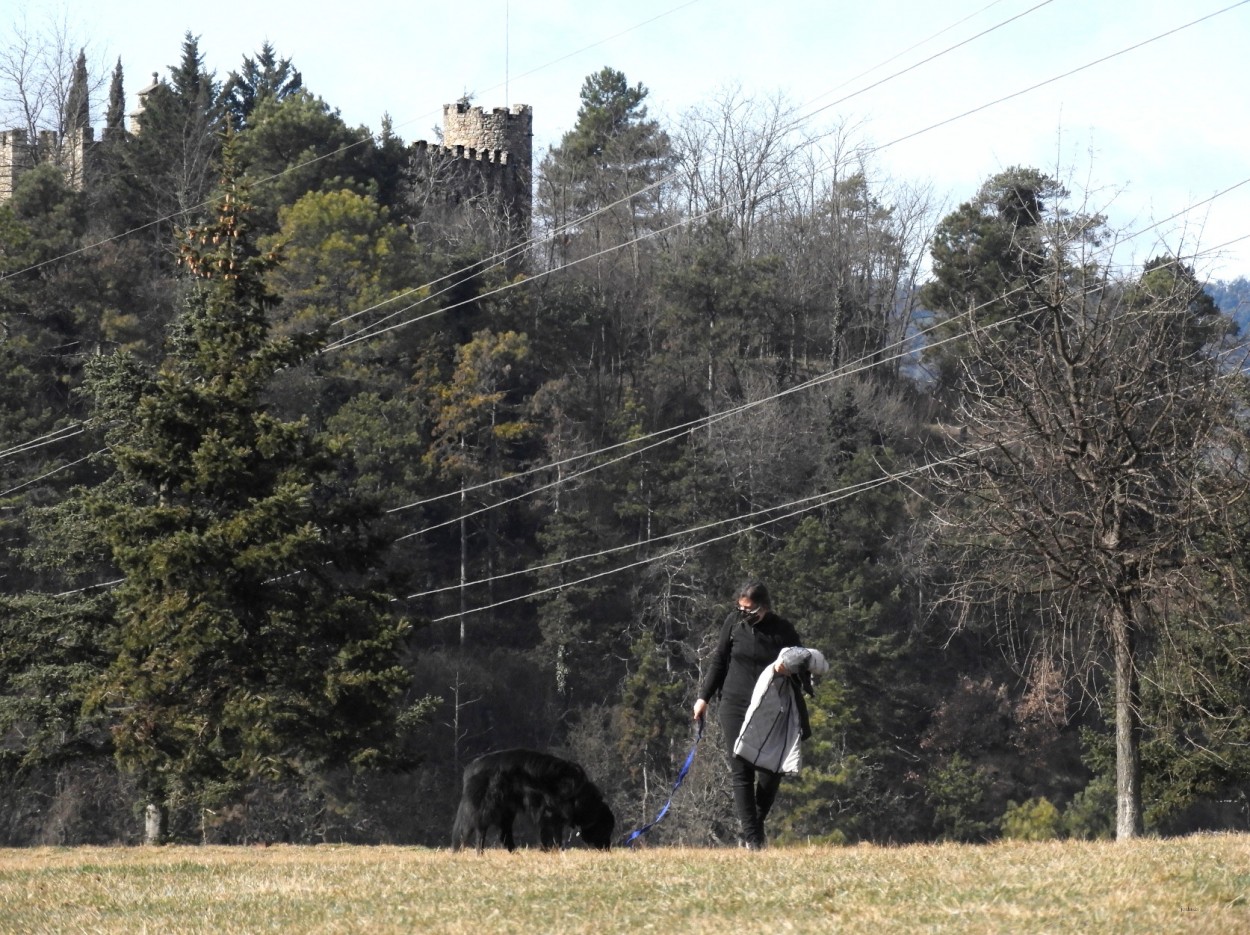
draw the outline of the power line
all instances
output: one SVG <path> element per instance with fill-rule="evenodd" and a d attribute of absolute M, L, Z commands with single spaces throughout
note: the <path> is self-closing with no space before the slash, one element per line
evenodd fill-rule
<path fill-rule="evenodd" d="M 969 114 L 974 113 L 986 107 L 993 106 L 993 104 L 1006 100 L 1047 84 L 1053 81 L 1071 74 L 1075 73 L 1091 66 L 1115 57 L 1124 53 L 1140 47 L 1156 40 L 1172 34 L 1218 15 L 1245 4 L 1246 2 L 1250 2 L 1250 0 L 1239 0 L 1241 1 L 1223 9 L 1199 18 L 1191 22 L 1175 28 L 1153 38 L 1129 47 L 1120 51 L 1104 57 L 1061 75 L 1023 90 L 985 105 L 967 112 L 959 116 L 965 116 Z M 365 339 L 383 334 L 389 331 L 394 330 L 400 327 L 420 321 L 431 316 L 442 312 L 451 310 L 469 302 L 479 301 L 479 300 L 504 291 L 509 288 L 515 287 L 521 283 L 511 283 L 497 289 L 482 294 L 464 302 L 454 304 L 450 306 L 428 313 L 424 315 L 413 318 L 379 331 L 373 331 L 369 333 L 351 340 L 341 341 L 327 346 L 323 351 L 326 351 L 342 347 L 349 346 L 349 345 Z M 629 246 L 673 229 L 682 225 L 701 218 L 706 217 L 715 212 L 711 211 L 691 218 L 685 218 L 675 224 L 657 231 L 649 232 L 643 236 L 614 247 L 607 248 L 588 257 L 584 257 L 577 260 L 554 269 L 545 271 L 537 276 L 525 281 L 525 282 L 529 282 L 535 279 L 553 272 L 558 272 L 582 262 L 588 259 L 592 259 L 603 255 L 625 246 Z M 1051 1 L 1049 0 L 1045 0 L 1045 2 L 1037 5 L 998 24 L 978 34 L 970 39 L 961 41 L 961 42 L 944 50 L 936 55 L 932 56 L 925 60 L 904 70 L 905 71 L 909 71 L 920 65 L 930 61 L 939 56 L 960 47 L 961 46 L 992 31 L 1029 13 L 1045 5 Z M 631 194 L 607 207 L 600 209 L 570 223 L 571 224 L 584 222 L 585 219 L 592 217 L 596 214 L 613 206 L 624 202 L 648 190 L 656 185 L 662 183 L 653 183 L 653 185 L 639 190 L 639 192 Z M 932 126 L 908 135 L 883 146 L 876 147 L 872 152 L 876 152 L 904 139 L 908 139 L 935 127 L 944 125 L 960 117 L 953 117 Z M 6 452 L 0 452 L 0 458 L 10 454 L 10 452 L 15 452 L 19 453 L 28 449 L 28 447 L 39 447 L 35 444 L 31 444 L 28 446 L 19 446 Z M 1250 181 L 1250 180 L 1246 180 L 1246 182 L 1241 182 L 1237 184 L 1210 198 L 1198 203 L 1199 204 L 1207 203 L 1220 195 L 1224 194 Z M 394 510 L 401 510 L 421 503 L 430 502 L 430 499 L 438 499 L 440 498 L 431 498 L 426 500 L 419 501 L 415 504 L 410 504 L 403 507 L 398 507 Z M 69 436 L 60 436 L 62 437 L 52 438 L 50 441 L 42 442 L 42 444 L 51 444 L 62 439 L 64 437 L 71 437 Z M 831 105 L 827 105 L 808 115 L 802 119 L 810 119 L 810 117 Z M 513 475 L 509 478 L 505 478 L 487 483 L 499 483 L 505 480 L 514 479 L 519 475 Z M 548 465 L 541 468 L 533 469 L 535 470 L 541 470 L 548 469 L 553 465 Z M 276 178 L 280 173 L 261 181 L 268 181 L 273 178 Z M 636 439 L 623 444 L 636 444 L 637 440 Z M 577 458 L 582 458 L 591 456 L 590 454 L 577 456 Z M 878 82 L 868 87 L 875 87 L 883 82 Z M 442 496 L 452 496 L 459 492 L 454 492 Z M 891 78 L 903 73 L 905 72 L 899 72 L 889 77 Z M 1186 211 L 1190 210 L 1198 205 L 1194 205 L 1186 209 Z M 667 177 L 667 180 L 674 178 L 676 174 Z M 683 7 L 678 7 L 668 12 L 672 12 Z M 989 6 L 982 8 L 984 10 L 995 4 L 991 4 Z M 397 314 L 401 313 L 407 309 L 401 309 Z M 470 270 L 474 267 L 472 266 L 466 268 L 466 270 Z M 1142 232 L 1138 232 L 1132 236 L 1137 236 Z M 505 253 L 499 255 L 516 255 Z M 667 441 L 672 440 L 672 437 L 664 440 Z M 310 163 L 317 161 L 315 160 L 310 160 Z M 535 242 L 531 240 L 532 241 L 527 242 L 531 244 Z M 682 6 L 688 6 L 692 4 L 686 4 Z M 418 289 L 425 288 L 424 286 L 422 287 L 418 287 Z M 289 168 L 284 171 L 291 171 Z M 347 319 L 340 319 L 341 322 Z M 1180 214 L 1172 216 L 1175 217 L 1180 216 L 1178 215 Z M 318 159 L 326 157 L 317 157 Z M 413 306 L 409 306 L 408 308 L 415 307 Z M 697 2 L 697 0 L 693 0 L 693 2 Z M 668 14 L 660 14 L 662 16 Z M 845 100 L 848 98 L 844 98 L 841 100 Z M 1165 222 L 1157 222 L 1160 224 Z M 1152 226 L 1159 226 L 1157 224 Z M 883 80 L 889 80 L 889 78 Z M 867 88 L 861 90 L 867 90 Z M 454 276 L 455 274 L 449 274 Z M 415 535 L 415 533 L 409 535 Z M 408 538 L 406 536 L 402 538 Z M 651 22 L 650 20 L 646 22 Z M 666 180 L 661 180 L 662 182 Z M 439 280 L 434 281 L 438 282 Z"/>
<path fill-rule="evenodd" d="M 911 475 L 928 471 L 958 458 L 967 457 L 967 452 L 939 462 L 934 462 L 871 482 L 867 482 L 848 492 L 838 491 L 815 503 L 809 504 L 782 515 L 687 545 L 677 547 L 662 553 L 609 569 L 587 575 L 574 581 L 564 582 L 485 605 L 434 618 L 431 623 L 443 622 L 524 600 L 528 600 L 604 577 L 615 574 L 708 546 L 714 543 L 735 537 L 849 497 L 866 489 L 873 489 Z M 476 584 L 486 583 L 492 579 L 487 579 Z"/>
<path fill-rule="evenodd" d="M 895 139 L 873 150 L 874 152 L 899 143 L 1020 96 L 1155 42 L 1244 5 L 1250 0 L 1239 0 L 1233 4 L 1102 57 L 1086 63 L 1063 73 L 1006 95 L 984 104 Z"/>
<path fill-rule="evenodd" d="M 659 542 L 684 537 L 727 524 L 806 504 L 801 511 L 817 508 L 889 482 L 889 478 L 876 478 L 833 491 L 808 496 L 786 503 L 715 521 L 699 526 L 656 536 L 643 541 L 628 543 L 611 547 L 595 552 L 558 560 L 527 568 L 498 574 L 482 579 L 455 584 L 407 595 L 403 600 L 411 600 L 498 581 L 519 575 L 531 574 L 602 557 L 624 551 L 651 546 Z"/>
<path fill-rule="evenodd" d="M 442 622 L 539 596 L 654 562 L 731 538 L 863 492 L 950 464 L 990 449 L 983 447 L 963 450 L 954 455 L 899 472 L 888 472 L 883 476 L 823 494 L 818 494 L 674 533 L 661 535 L 641 543 L 633 543 L 573 557 L 518 571 L 502 573 L 483 579 L 412 594 L 405 598 L 392 598 L 393 603 L 489 583 L 522 574 L 533 573 L 667 540 L 685 536 L 718 526 L 806 503 L 790 512 L 734 531 L 611 569 L 483 606 L 435 618 L 430 622 Z M 1013 294 L 1031 288 L 1031 284 L 1024 284 L 990 301 L 952 318 L 945 325 L 966 318 L 971 320 L 976 311 Z M 1029 309 L 985 325 L 983 330 L 994 330 L 1012 323 L 1029 314 Z M 118 584 L 126 579 L 122 578 L 54 595 L 63 596 Z M 967 337 L 971 331 L 955 333 L 932 346 Z M 1099 284 L 1091 288 L 1087 294 L 1094 294 L 1104 288 Z M 1152 314 L 1155 310 L 1146 308 L 1133 315 Z M 300 573 L 296 571 L 282 577 L 290 577 Z M 815 379 L 806 385 L 813 385 L 821 380 Z"/>
<path fill-rule="evenodd" d="M 30 440 L 0 451 L 0 460 L 5 460 L 14 456 L 70 438 L 83 433 L 88 422 L 75 422 Z"/>
<path fill-rule="evenodd" d="M 1032 7 L 1008 18 L 972 36 L 942 50 L 905 68 L 821 107 L 804 116 L 801 120 L 807 120 L 819 113 L 853 98 L 914 70 L 1018 20 L 1053 2 L 1053 0 L 1043 0 Z M 954 26 L 951 26 L 935 35 L 940 35 Z M 965 22 L 970 16 L 958 22 Z M 978 13 L 990 7 L 986 6 Z M 870 69 L 866 74 L 876 69 Z M 819 97 L 812 100 L 819 100 Z"/>
<path fill-rule="evenodd" d="M 493 256 L 469 265 L 456 272 L 447 275 L 429 285 L 463 274 L 478 268 L 490 269 L 500 265 L 530 248 L 550 241 L 564 232 L 620 205 L 627 203 L 651 190 L 676 181 L 680 176 L 680 172 L 673 172 L 650 184 L 634 191 L 611 203 L 558 226 L 541 239 L 529 238 L 521 245 L 510 247 Z M 786 128 L 787 132 L 809 120 L 817 114 L 831 107 L 844 102 L 933 61 L 969 43 L 985 36 L 1048 4 L 1054 0 L 1044 0 L 1042 2 L 1029 9 L 1000 22 L 971 37 L 946 48 L 925 59 L 874 83 L 858 90 L 816 110 L 798 117 Z M 328 345 L 324 350 L 334 350 L 365 339 L 373 334 L 383 334 L 395 328 L 390 328 L 374 332 L 369 330 L 379 324 L 448 291 L 449 287 L 430 296 L 424 297 L 404 308 L 398 309 L 379 321 Z M 420 286 L 398 296 L 386 299 L 368 308 L 332 324 L 337 324 L 349 319 L 376 309 L 427 287 Z M 414 323 L 441 312 L 453 309 L 474 300 L 467 301 L 409 320 Z M 683 220 L 682 224 L 701 219 L 718 210 L 723 210 L 730 205 L 726 205 L 707 213 Z M 930 38 L 940 35 L 962 22 L 968 17 L 940 31 Z M 541 275 L 562 270 L 572 263 L 552 270 L 544 271 Z M 994 1 L 979 12 L 994 6 L 999 0 Z M 891 61 L 906 52 L 897 55 L 885 61 Z M 879 65 L 869 70 L 865 74 L 876 69 Z M 920 44 L 931 40 L 925 39 Z M 770 194 L 777 193 L 779 189 Z M 582 258 L 579 262 L 587 258 Z"/>
<path fill-rule="evenodd" d="M 50 470 L 39 476 L 16 485 L 0 492 L 0 498 L 8 495 L 46 478 L 91 459 L 110 450 L 107 446 L 88 455 Z"/>

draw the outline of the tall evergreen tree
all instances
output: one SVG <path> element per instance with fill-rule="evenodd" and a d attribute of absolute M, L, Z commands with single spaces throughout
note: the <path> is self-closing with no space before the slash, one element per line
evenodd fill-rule
<path fill-rule="evenodd" d="M 241 71 L 231 72 L 222 89 L 223 104 L 235 130 L 242 130 L 248 126 L 251 114 L 263 100 L 280 101 L 303 88 L 301 73 L 291 65 L 291 59 L 279 59 L 271 43 L 266 40 L 256 58 L 244 57 Z"/>
<path fill-rule="evenodd" d="M 645 101 L 650 91 L 640 83 L 630 86 L 624 74 L 607 66 L 584 80 L 577 123 L 542 162 L 538 189 L 540 209 L 546 216 L 545 223 L 562 233 L 551 242 L 564 254 L 552 260 L 575 259 L 636 237 L 661 225 L 664 209 L 664 181 L 674 165 L 671 142 L 656 120 L 648 119 Z M 627 268 L 638 269 L 638 248 L 625 254 Z"/>
<path fill-rule="evenodd" d="M 250 179 L 256 180 L 256 223 L 259 230 L 277 230 L 278 207 L 294 205 L 304 194 L 313 191 L 339 191 L 345 189 L 372 196 L 376 191 L 371 179 L 373 144 L 367 128 L 349 128 L 337 112 L 324 101 L 304 90 L 297 89 L 283 96 L 263 96 L 249 115 L 247 128 L 239 134 L 238 152 L 241 164 Z"/>
<path fill-rule="evenodd" d="M 921 301 L 942 327 L 938 334 L 947 340 L 926 351 L 926 359 L 935 366 L 940 384 L 947 388 L 956 381 L 958 368 L 968 356 L 968 341 L 958 337 L 972 325 L 998 327 L 1007 336 L 1045 316 L 1049 300 L 1044 293 L 1050 272 L 1071 278 L 1080 268 L 1074 261 L 1078 242 L 1096 238 L 1102 229 L 1102 217 L 1064 211 L 1063 202 L 1069 193 L 1058 181 L 1035 169 L 1014 167 L 987 179 L 974 198 L 939 222 L 932 245 L 933 277 L 921 292 Z M 1067 256 L 1056 256 L 1057 244 L 1068 244 Z"/>
<path fill-rule="evenodd" d="M 116 657 L 94 692 L 93 706 L 113 713 L 118 761 L 136 774 L 151 814 L 182 802 L 234 799 L 253 781 L 298 775 L 339 764 L 367 765 L 381 762 L 395 737 L 398 697 L 408 679 L 396 656 L 407 625 L 391 617 L 387 597 L 369 577 L 383 543 L 372 530 L 378 509 L 340 488 L 338 443 L 314 436 L 303 421 L 281 422 L 266 410 L 263 393 L 276 372 L 308 357 L 317 338 L 271 338 L 266 315 L 276 302 L 262 278 L 276 258 L 256 255 L 249 230 L 247 193 L 229 168 L 211 221 L 183 235 L 180 260 L 192 277 L 187 308 L 173 336 L 169 354 L 150 381 L 115 379 L 124 362 L 102 367 L 93 383 L 98 411 L 116 421 L 111 440 L 118 471 L 134 491 L 132 499 L 98 498 L 90 504 L 125 578 L 116 593 L 120 631 Z"/>
<path fill-rule="evenodd" d="M 524 364 L 529 352 L 527 336 L 514 332 L 495 333 L 483 330 L 457 349 L 455 367 L 446 382 L 432 382 L 430 406 L 434 419 L 431 447 L 425 458 L 431 470 L 460 486 L 460 572 L 462 584 L 468 581 L 471 570 L 482 570 L 482 577 L 490 578 L 504 558 L 498 545 L 498 526 L 502 521 L 497 511 L 486 511 L 484 519 L 472 523 L 466 516 L 472 503 L 466 490 L 504 477 L 524 454 L 536 428 L 527 417 L 524 400 L 529 386 Z M 475 531 L 484 543 L 473 548 L 474 562 L 470 560 L 469 538 Z M 459 641 L 464 646 L 467 636 L 467 618 L 461 617 Z M 460 593 L 460 611 L 468 607 L 464 589 Z"/>
<path fill-rule="evenodd" d="M 108 103 L 105 120 L 105 130 L 110 133 L 119 133 L 125 129 L 125 99 L 122 62 L 119 57 L 111 78 L 108 96 Z"/>
<path fill-rule="evenodd" d="M 161 247 L 172 241 L 168 219 L 201 211 L 213 187 L 220 147 L 221 110 L 213 75 L 205 71 L 197 37 L 185 35 L 180 63 L 171 69 L 168 82 L 161 81 L 146 95 L 137 133 L 124 149 L 122 170 L 132 182 L 127 190 L 118 194 L 119 203 L 110 207 L 123 227 L 144 227 Z"/>
<path fill-rule="evenodd" d="M 85 50 L 80 50 L 75 64 L 62 122 L 62 132 L 66 134 L 90 127 L 91 123 L 89 93 L 89 80 Z"/>

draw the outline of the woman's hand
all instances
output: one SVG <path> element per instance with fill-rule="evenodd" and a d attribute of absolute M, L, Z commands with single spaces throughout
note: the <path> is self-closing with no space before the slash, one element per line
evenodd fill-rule
<path fill-rule="evenodd" d="M 704 717 L 708 705 L 706 700 L 701 698 L 697 699 L 693 707 L 693 719 L 696 721 L 700 720 Z"/>
<path fill-rule="evenodd" d="M 773 667 L 776 674 L 783 677 L 788 675 L 788 670 L 784 663 L 779 662 Z"/>

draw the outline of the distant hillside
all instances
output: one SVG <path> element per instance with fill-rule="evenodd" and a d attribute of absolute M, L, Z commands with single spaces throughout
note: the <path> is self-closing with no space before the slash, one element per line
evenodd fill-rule
<path fill-rule="evenodd" d="M 1244 333 L 1250 320 L 1250 282 L 1243 276 L 1230 282 L 1218 281 L 1207 285 L 1206 289 L 1222 312 L 1232 318 L 1238 324 L 1240 332 Z"/>

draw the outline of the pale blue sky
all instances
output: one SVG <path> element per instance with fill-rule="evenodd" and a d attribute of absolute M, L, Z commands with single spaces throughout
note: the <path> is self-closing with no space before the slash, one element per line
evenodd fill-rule
<path fill-rule="evenodd" d="M 467 3 L 362 0 L 336 6 L 281 0 L 228 7 L 121 0 L 0 0 L 0 37 L 23 15 L 30 30 L 61 14 L 78 42 L 109 68 L 121 56 L 130 108 L 137 88 L 178 61 L 184 32 L 197 34 L 207 67 L 222 78 L 267 39 L 303 72 L 306 87 L 340 110 L 347 122 L 376 129 L 387 112 L 404 140 L 430 138 L 443 106 L 467 91 L 484 107 L 523 102 L 534 106 L 536 151 L 540 153 L 574 124 L 584 77 L 607 64 L 650 88 L 650 114 L 668 123 L 734 87 L 757 99 L 781 95 L 804 112 L 847 98 L 810 118 L 810 129 L 823 132 L 842 119 L 855 128 L 851 140 L 882 148 L 872 157 L 879 178 L 929 186 L 952 206 L 970 196 L 987 176 L 1015 164 L 1036 166 L 1064 178 L 1124 231 L 1143 229 L 1241 182 L 1248 183 L 1127 244 L 1120 259 L 1139 262 L 1166 247 L 1208 250 L 1250 234 L 1250 139 L 1245 52 L 1250 38 L 1250 2 L 1102 63 L 1090 64 L 1235 4 L 1234 0 L 898 0 L 651 0 L 598 4 L 569 0 L 477 0 Z M 1226 279 L 1250 274 L 1249 238 L 1196 260 L 1200 275 Z M 967 116 L 960 115 L 1075 69 L 1080 71 Z"/>

